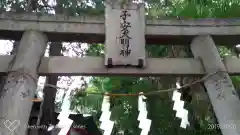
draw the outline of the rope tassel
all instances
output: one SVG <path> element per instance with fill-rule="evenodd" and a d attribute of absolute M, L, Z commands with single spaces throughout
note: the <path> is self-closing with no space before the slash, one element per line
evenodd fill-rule
<path fill-rule="evenodd" d="M 139 110 L 138 121 L 140 122 L 139 124 L 139 128 L 142 129 L 141 134 L 139 135 L 148 135 L 149 130 L 150 132 L 151 120 L 149 119 L 147 119 L 147 114 L 146 103 L 142 100 L 145 99 L 146 99 L 146 97 L 142 95 L 140 95 L 144 93 L 141 92 L 139 96 L 138 101 L 138 112 Z"/>
<path fill-rule="evenodd" d="M 176 89 L 173 93 L 172 101 L 173 99 L 174 103 L 173 110 L 177 111 L 176 112 L 176 117 L 180 118 L 181 119 L 181 123 L 180 127 L 185 128 L 186 130 L 187 125 L 190 125 L 188 119 L 188 110 L 184 109 L 184 101 L 181 100 L 181 94 L 182 93 L 178 92 L 178 89 L 182 88 L 181 87 L 179 83 L 177 81 L 176 85 L 177 87 L 177 91 Z"/>
<path fill-rule="evenodd" d="M 102 114 L 100 118 L 101 123 L 100 127 L 103 131 L 104 129 L 104 134 L 102 135 L 110 135 L 112 131 L 114 124 L 114 122 L 110 120 L 111 113 L 110 110 L 109 96 L 104 96 L 102 104 Z"/>

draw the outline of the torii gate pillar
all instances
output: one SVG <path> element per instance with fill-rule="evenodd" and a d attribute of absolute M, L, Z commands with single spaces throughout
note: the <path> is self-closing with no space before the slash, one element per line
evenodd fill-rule
<path fill-rule="evenodd" d="M 37 88 L 37 71 L 40 64 L 41 59 L 44 55 L 45 50 L 47 46 L 47 37 L 43 33 L 35 31 L 26 31 L 23 35 L 20 44 L 17 49 L 15 56 L 12 62 L 9 66 L 9 71 L 13 71 L 8 74 L 4 88 L 1 92 L 0 101 L 0 132 L 3 135 L 25 135 L 28 128 L 28 122 L 32 105 L 32 100 L 34 96 L 35 92 Z"/>
<path fill-rule="evenodd" d="M 213 128 L 220 128 L 223 135 L 240 135 L 240 101 L 238 97 L 237 93 L 234 87 L 228 74 L 229 73 L 222 72 L 218 72 L 205 80 L 204 83 L 205 86 L 212 105 L 219 124 L 213 125 L 210 126 Z M 208 75 L 212 73 L 214 73 L 218 71 L 227 71 L 223 63 L 212 38 L 211 37 L 206 35 L 207 36 L 198 36 L 192 41 L 191 48 L 194 57 L 199 58 L 201 59 L 205 70 L 207 74 Z"/>
<path fill-rule="evenodd" d="M 116 1 L 110 1 L 105 3 L 105 27 L 106 31 L 105 50 L 106 51 L 105 58 L 105 64 L 107 67 L 122 66 L 135 66 L 141 68 L 146 65 L 145 58 L 145 11 L 143 3 L 134 3 L 130 1 L 124 0 L 128 3 L 121 6 L 120 0 Z"/>

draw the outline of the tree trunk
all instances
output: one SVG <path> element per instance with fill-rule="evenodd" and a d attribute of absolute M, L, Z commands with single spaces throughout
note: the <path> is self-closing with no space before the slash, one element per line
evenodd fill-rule
<path fill-rule="evenodd" d="M 15 72 L 10 72 L 7 77 L 6 82 L 4 86 L 0 100 L 0 124 L 1 122 L 0 130 L 3 135 L 25 135 L 27 130 L 26 126 L 28 123 L 29 118 L 32 105 L 32 101 L 31 101 L 34 96 L 37 86 L 37 72 L 40 61 L 44 54 L 47 44 L 47 39 L 44 34 L 39 32 L 33 31 L 28 31 L 24 33 L 19 46 L 16 53 L 16 57 L 14 57 L 12 64 L 9 70 Z"/>
<path fill-rule="evenodd" d="M 39 125 L 44 125 L 48 126 L 51 122 L 52 117 L 54 112 L 55 112 L 55 99 L 57 90 L 56 88 L 48 87 L 44 87 L 44 91 L 43 89 L 44 95 L 44 99 L 41 105 L 41 108 L 39 118 Z M 50 46 L 49 56 L 59 56 L 61 55 L 61 51 L 62 45 L 61 43 L 56 43 L 52 42 Z M 46 82 L 48 84 L 55 85 L 55 86 L 57 85 L 58 77 L 57 75 L 52 75 L 47 77 Z M 50 135 L 51 133 L 46 131 L 48 130 L 46 129 L 39 129 L 39 135 Z"/>

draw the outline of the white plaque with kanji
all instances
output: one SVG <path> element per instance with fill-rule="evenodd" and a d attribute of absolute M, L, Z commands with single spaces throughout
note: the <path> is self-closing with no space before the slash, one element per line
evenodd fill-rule
<path fill-rule="evenodd" d="M 130 2 L 122 7 L 120 3 L 117 2 L 112 4 L 106 2 L 105 13 L 105 26 L 106 32 L 105 47 L 106 51 L 105 56 L 105 65 L 109 67 L 120 66 L 127 66 L 125 65 L 140 67 L 140 68 L 146 66 L 145 57 L 145 15 L 144 4 L 139 4 Z"/>

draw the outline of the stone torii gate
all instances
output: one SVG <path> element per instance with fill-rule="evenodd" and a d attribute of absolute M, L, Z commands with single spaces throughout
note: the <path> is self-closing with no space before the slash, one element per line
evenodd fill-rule
<path fill-rule="evenodd" d="M 8 39 L 21 40 L 15 56 L 0 56 L 0 72 L 8 74 L 6 83 L 1 91 L 0 106 L 0 132 L 5 135 L 13 134 L 14 135 L 26 135 L 26 130 L 25 126 L 28 122 L 32 104 L 32 100 L 36 87 L 37 75 L 55 74 L 62 75 L 126 75 L 143 76 L 147 75 L 151 76 L 164 75 L 209 75 L 215 72 L 219 72 L 207 78 L 204 82 L 205 86 L 219 123 L 223 135 L 240 135 L 240 102 L 229 76 L 229 74 L 240 74 L 240 60 L 233 58 L 227 58 L 222 61 L 215 45 L 215 41 L 218 44 L 234 44 L 239 43 L 237 35 L 240 36 L 240 21 L 239 19 L 232 23 L 222 20 L 172 20 L 147 20 L 145 24 L 144 10 L 141 6 L 137 8 L 130 4 L 126 9 L 116 8 L 112 8 L 112 5 L 106 5 L 106 10 L 105 27 L 104 21 L 91 18 L 66 17 L 62 15 L 50 16 L 47 15 L 39 16 L 32 14 L 26 14 L 18 15 L 7 13 L 0 14 L 0 38 Z M 42 58 L 47 45 L 47 41 L 82 41 L 90 43 L 96 42 L 101 43 L 105 41 L 104 35 L 106 38 L 106 51 L 105 59 L 93 57 L 75 58 L 70 58 L 63 56 L 57 56 L 49 58 Z M 173 59 L 149 58 L 145 58 L 145 42 L 148 44 L 160 43 L 167 44 L 190 44 L 193 53 L 195 58 L 171 58 Z M 126 18 L 120 17 L 125 15 L 129 18 L 129 24 L 134 23 L 133 27 L 128 27 L 130 41 L 122 38 L 122 27 L 126 28 Z M 225 128 L 229 124 L 234 124 L 237 128 Z M 120 67 L 126 65 L 135 67 L 128 68 Z M 125 30 L 124 36 L 128 37 Z M 129 48 L 131 48 L 131 53 L 129 53 Z M 128 12 L 131 16 L 127 15 Z M 14 130 L 11 126 L 15 127 Z"/>

